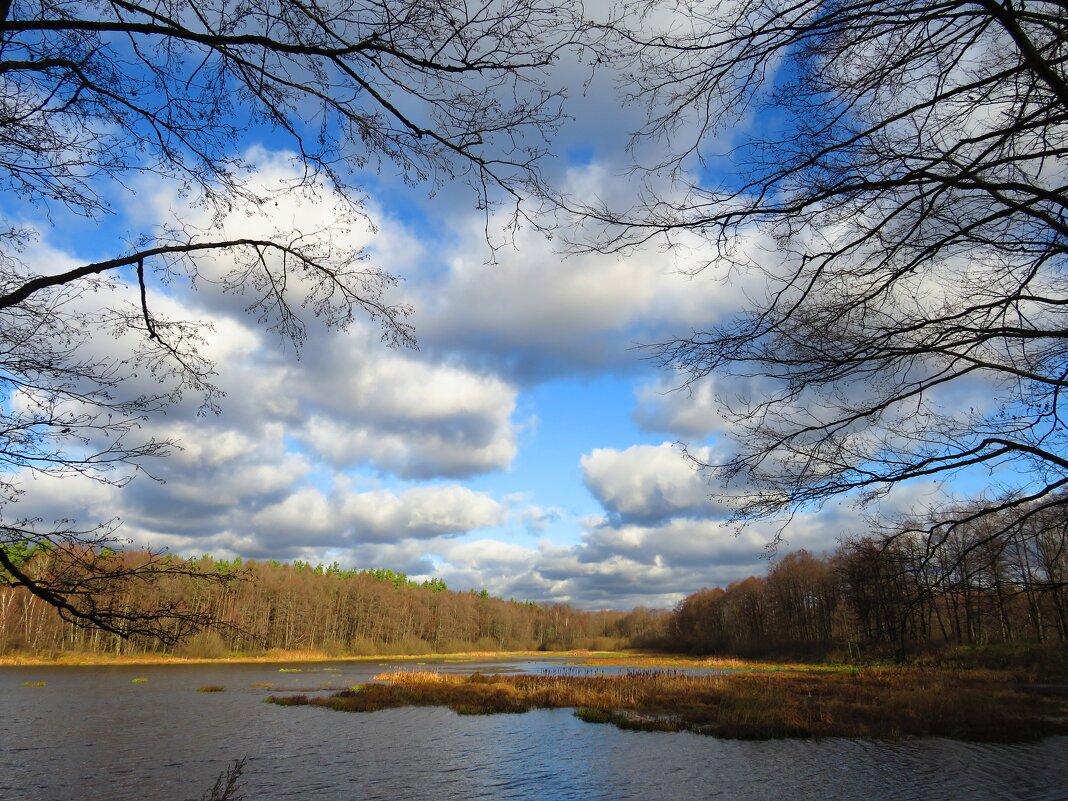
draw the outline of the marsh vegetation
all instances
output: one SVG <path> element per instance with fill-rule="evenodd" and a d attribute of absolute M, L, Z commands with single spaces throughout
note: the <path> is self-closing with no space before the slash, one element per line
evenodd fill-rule
<path fill-rule="evenodd" d="M 271 696 L 266 700 L 285 706 L 309 705 L 350 712 L 366 712 L 405 706 L 446 706 L 460 714 L 522 713 L 537 708 L 574 708 L 578 717 L 590 723 L 611 723 L 623 729 L 690 732 L 739 739 L 761 739 L 791 737 L 854 737 L 894 739 L 906 736 L 939 736 L 982 741 L 1025 741 L 1068 732 L 1068 687 L 1028 683 L 1004 672 L 972 670 L 961 671 L 892 667 L 843 668 L 812 671 L 793 669 L 730 673 L 665 669 L 629 671 L 611 676 L 589 669 L 574 669 L 545 674 L 475 674 L 464 676 L 426 671 L 393 671 L 375 676 L 375 682 L 326 696 Z"/>

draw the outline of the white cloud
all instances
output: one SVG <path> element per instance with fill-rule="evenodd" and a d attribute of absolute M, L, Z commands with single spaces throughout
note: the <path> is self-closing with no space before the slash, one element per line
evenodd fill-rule
<path fill-rule="evenodd" d="M 417 487 L 397 493 L 388 491 L 352 492 L 342 486 L 328 495 L 314 488 L 303 488 L 257 513 L 249 522 L 249 528 L 265 539 L 283 541 L 288 538 L 301 542 L 333 547 L 341 547 L 373 542 L 395 542 L 462 534 L 472 530 L 496 525 L 503 521 L 507 509 L 488 496 L 458 485 Z"/>
<path fill-rule="evenodd" d="M 606 514 L 575 520 L 524 485 L 496 497 L 458 483 L 397 485 L 394 480 L 461 479 L 510 469 L 524 443 L 514 419 L 522 391 L 545 379 L 566 380 L 577 375 L 639 374 L 641 363 L 631 344 L 657 340 L 714 322 L 739 306 L 747 285 L 679 275 L 703 257 L 699 249 L 560 258 L 551 243 L 532 232 L 520 232 L 517 251 L 501 250 L 499 265 L 487 266 L 478 215 L 453 211 L 457 237 L 436 250 L 423 244 L 415 232 L 373 208 L 380 225 L 377 235 L 357 225 L 333 227 L 328 195 L 283 199 L 269 217 L 239 209 L 227 223 L 235 234 L 267 235 L 282 223 L 328 232 L 336 248 L 372 247 L 376 266 L 411 276 L 403 292 L 416 305 L 421 352 L 384 349 L 373 327 L 359 322 L 343 333 L 329 331 L 311 318 L 299 360 L 246 316 L 245 301 L 204 282 L 195 293 L 181 282 L 149 296 L 154 307 L 172 317 L 212 319 L 206 352 L 218 365 L 218 383 L 226 392 L 220 416 L 198 417 L 195 397 L 146 424 L 144 434 L 179 438 L 185 449 L 151 466 L 165 484 L 142 477 L 123 490 L 81 482 L 33 481 L 20 508 L 37 515 L 78 514 L 96 521 L 120 514 L 133 538 L 187 553 L 342 562 L 348 566 L 385 566 L 418 576 L 439 573 L 455 588 L 484 587 L 507 598 L 571 601 L 582 606 L 672 605 L 687 592 L 765 570 L 760 557 L 775 530 L 756 526 L 737 538 L 718 522 L 727 514 L 704 479 L 671 444 L 593 449 L 580 458 L 582 478 Z M 672 385 L 667 379 L 640 387 L 633 419 L 644 429 L 697 438 L 729 431 L 718 416 L 711 382 L 698 382 L 693 393 L 659 394 Z M 799 514 L 788 531 L 789 546 L 827 550 L 837 537 L 861 525 L 853 512 Z M 627 179 L 596 163 L 572 170 L 573 189 L 588 196 L 628 191 Z M 265 157 L 256 179 L 263 187 L 291 173 L 281 157 Z M 119 359 L 129 344 L 105 338 L 93 341 L 98 352 Z M 557 525 L 585 528 L 578 541 L 561 542 Z M 225 258 L 203 262 L 207 276 L 218 276 L 228 268 Z M 618 407 L 581 413 L 626 416 L 626 393 Z M 147 373 L 129 386 L 141 392 L 157 389 Z M 159 193 L 159 209 L 179 208 L 173 193 Z M 554 455 L 573 474 L 578 452 Z M 531 534 L 554 537 L 529 546 Z M 712 460 L 712 450 L 697 448 L 695 455 Z M 393 487 L 372 486 L 370 473 Z M 530 439 L 548 435 L 544 425 Z"/>
<path fill-rule="evenodd" d="M 297 384 L 306 419 L 293 428 L 293 434 L 338 468 L 365 464 L 406 478 L 461 477 L 508 468 L 516 452 L 516 431 L 512 419 L 516 403 L 516 389 L 502 380 L 451 366 L 430 364 L 392 352 L 368 357 L 365 352 L 338 352 L 337 358 L 306 367 Z"/>
<path fill-rule="evenodd" d="M 714 386 L 711 380 L 701 380 L 689 385 L 684 385 L 681 379 L 674 382 L 669 378 L 663 377 L 653 382 L 640 385 L 636 391 L 636 405 L 631 419 L 644 431 L 672 434 L 680 437 L 703 439 L 714 433 L 723 431 L 728 428 L 722 416 L 720 404 L 715 396 Z"/>
<path fill-rule="evenodd" d="M 683 454 L 680 448 L 670 443 L 657 445 L 636 445 L 622 451 L 611 449 L 596 449 L 582 457 L 581 464 L 586 485 L 611 516 L 619 520 L 653 522 L 679 516 L 724 516 L 725 509 L 711 497 L 712 488 L 699 470 Z M 712 457 L 709 448 L 696 448 L 691 451 L 696 458 L 707 461 Z"/>
<path fill-rule="evenodd" d="M 539 532 L 544 530 L 553 523 L 563 518 L 564 514 L 563 510 L 556 507 L 546 509 L 532 505 L 523 509 L 519 514 L 519 518 L 529 532 Z"/>
<path fill-rule="evenodd" d="M 652 247 L 626 254 L 581 253 L 563 256 L 560 242 L 532 230 L 520 231 L 514 247 L 497 251 L 498 264 L 488 265 L 477 243 L 484 237 L 483 221 L 473 215 L 458 228 L 459 241 L 436 261 L 418 269 L 410 285 L 418 312 L 420 336 L 425 349 L 494 370 L 524 385 L 560 376 L 639 371 L 646 368 L 634 345 L 660 341 L 738 308 L 747 281 L 740 280 L 729 283 L 713 280 L 713 271 L 696 279 L 685 274 L 707 257 L 707 252 L 696 239 L 683 235 L 677 249 L 658 249 Z M 634 190 L 602 165 L 591 165 L 572 171 L 584 194 L 618 193 Z M 758 251 L 754 241 L 746 245 Z"/>

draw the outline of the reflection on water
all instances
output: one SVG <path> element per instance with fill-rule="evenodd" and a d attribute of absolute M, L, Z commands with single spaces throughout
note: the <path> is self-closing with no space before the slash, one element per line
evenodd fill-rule
<path fill-rule="evenodd" d="M 851 740 L 745 742 L 718 740 L 690 734 L 638 733 L 582 723 L 567 710 L 464 718 L 444 709 L 402 709 L 359 715 L 306 707 L 283 708 L 261 702 L 266 693 L 288 687 L 304 691 L 360 684 L 384 669 L 431 669 L 421 663 L 304 665 L 299 672 L 279 672 L 279 665 L 255 665 L 0 669 L 0 799 L 14 801 L 166 801 L 199 798 L 231 760 L 248 754 L 244 788 L 252 801 L 283 799 L 374 801 L 493 799 L 722 799 L 736 801 L 751 799 L 874 799 L 1065 801 L 1068 797 L 1068 737 L 1015 746 L 975 744 L 931 739 L 891 743 Z M 559 669 L 559 662 L 433 664 L 433 669 L 498 671 Z M 225 685 L 223 693 L 197 693 L 205 685 Z M 46 687 L 24 687 L 26 681 L 46 681 Z M 252 685 L 271 682 L 272 690 Z"/>

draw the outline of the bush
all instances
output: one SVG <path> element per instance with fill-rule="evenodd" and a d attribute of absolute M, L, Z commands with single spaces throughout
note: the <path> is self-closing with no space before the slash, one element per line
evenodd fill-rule
<path fill-rule="evenodd" d="M 177 651 L 178 655 L 189 658 L 214 659 L 221 658 L 227 655 L 228 650 L 223 639 L 216 631 L 201 631 L 187 639 Z"/>

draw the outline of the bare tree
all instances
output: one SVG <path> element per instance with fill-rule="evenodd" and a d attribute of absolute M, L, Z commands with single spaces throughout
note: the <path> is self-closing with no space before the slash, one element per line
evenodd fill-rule
<path fill-rule="evenodd" d="M 652 347 L 651 353 L 685 383 L 713 380 L 739 445 L 733 458 L 707 467 L 735 488 L 739 520 L 776 517 L 847 494 L 873 499 L 901 482 L 947 478 L 965 471 L 988 476 L 994 504 L 982 504 L 981 515 L 1009 507 L 1030 515 L 1066 502 L 1068 436 L 1059 399 L 1068 382 L 1066 246 L 1068 242 L 1068 6 L 1034 0 L 896 0 L 889 2 L 742 0 L 680 5 L 672 13 L 649 1 L 604 30 L 604 46 L 627 65 L 629 97 L 649 108 L 648 122 L 635 136 L 666 144 L 667 157 L 644 168 L 653 176 L 640 203 L 625 209 L 604 204 L 580 208 L 596 234 L 594 248 L 619 252 L 657 240 L 676 247 L 699 241 L 705 265 L 749 286 L 750 305 L 731 318 Z"/>
<path fill-rule="evenodd" d="M 486 3 L 359 0 L 254 0 L 250 1 L 0 0 L 0 189 L 52 223 L 69 213 L 94 220 L 106 217 L 132 181 L 147 174 L 176 186 L 210 221 L 195 226 L 181 221 L 150 231 L 102 261 L 63 267 L 36 264 L 33 229 L 16 203 L 0 205 L 0 502 L 0 582 L 29 589 L 77 622 L 99 625 L 121 635 L 169 630 L 158 609 L 103 608 L 97 590 L 178 568 L 162 560 L 116 575 L 113 562 L 88 557 L 86 550 L 117 542 L 109 523 L 95 529 L 20 518 L 18 500 L 26 476 L 78 474 L 120 486 L 175 444 L 142 435 L 142 423 L 187 392 L 197 393 L 211 411 L 221 396 L 202 350 L 201 322 L 165 319 L 151 299 L 161 281 L 212 282 L 228 292 L 242 293 L 259 322 L 299 345 L 305 337 L 305 313 L 339 329 L 360 316 L 379 322 L 388 344 L 413 344 L 407 307 L 386 297 L 394 279 L 337 244 L 330 231 L 276 230 L 272 235 L 235 236 L 222 224 L 235 209 L 271 206 L 281 193 L 328 193 L 341 203 L 344 221 L 362 218 L 360 175 L 386 167 L 432 191 L 448 180 L 466 180 L 485 215 L 508 203 L 514 224 L 527 215 L 522 200 L 542 192 L 538 163 L 560 114 L 561 93 L 545 85 L 543 71 L 581 28 L 572 6 L 552 0 L 494 0 Z M 249 130 L 294 152 L 297 177 L 277 192 L 255 186 L 240 142 Z M 28 547 L 70 556 L 49 576 L 32 576 L 19 567 Z M 130 350 L 112 359 L 92 346 L 100 336 L 117 337 Z M 159 392 L 130 389 L 134 373 L 153 375 Z M 184 625 L 197 622 L 188 610 L 174 608 L 167 619 Z M 204 269 L 223 254 L 233 267 L 221 275 Z"/>

